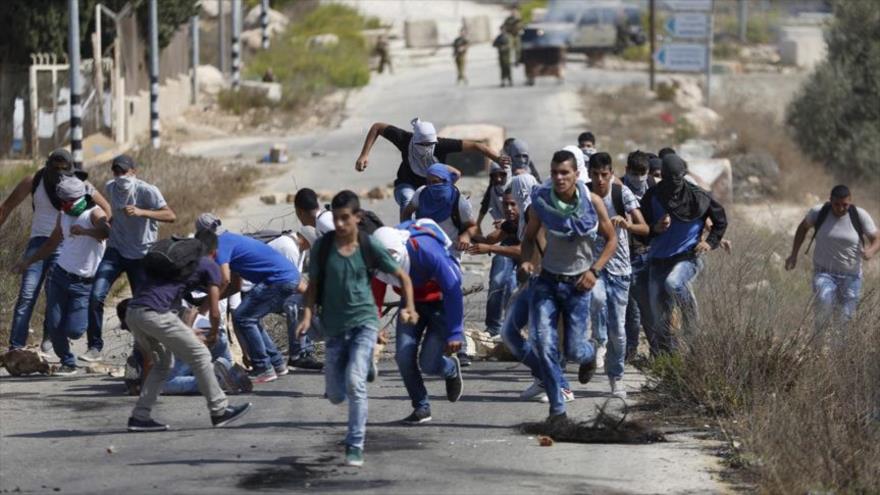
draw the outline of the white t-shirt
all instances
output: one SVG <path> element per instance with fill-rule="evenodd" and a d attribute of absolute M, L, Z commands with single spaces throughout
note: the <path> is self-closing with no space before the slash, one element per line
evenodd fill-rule
<path fill-rule="evenodd" d="M 815 243 L 813 247 L 813 261 L 815 270 L 856 275 L 861 273 L 862 256 L 863 248 L 859 242 L 858 235 L 848 212 L 841 217 L 836 217 L 833 212 L 829 212 L 816 234 Z M 857 207 L 857 211 L 865 234 L 877 235 L 877 228 L 873 220 L 865 210 Z M 804 220 L 815 226 L 820 211 L 823 205 L 817 205 L 808 212 Z"/>
<path fill-rule="evenodd" d="M 621 276 L 628 275 L 632 273 L 630 261 L 629 244 L 629 233 L 624 227 L 617 227 L 616 230 L 618 241 L 617 249 L 612 257 L 605 266 L 605 270 L 611 275 Z M 622 186 L 622 200 L 626 215 L 640 207 L 639 201 L 631 190 L 627 186 Z M 609 218 L 620 215 L 625 217 L 625 214 L 617 211 L 614 206 L 612 198 L 612 192 L 613 186 L 610 186 L 607 194 L 602 198 L 607 210 Z M 594 257 L 598 258 L 605 245 L 605 238 L 600 235 L 597 238 L 594 249 Z"/>
<path fill-rule="evenodd" d="M 323 209 L 319 211 L 319 212 L 316 218 L 316 225 L 315 227 L 319 235 L 322 236 L 328 232 L 335 231 L 335 225 L 334 225 L 332 212 L 329 210 Z"/>
<path fill-rule="evenodd" d="M 99 206 L 95 206 L 84 211 L 76 218 L 66 214 L 60 214 L 60 223 L 63 237 L 63 241 L 59 249 L 59 256 L 57 260 L 57 265 L 69 273 L 88 278 L 94 277 L 106 249 L 106 240 L 99 241 L 88 235 L 71 235 L 70 230 L 73 225 L 77 225 L 85 229 L 90 229 L 94 227 L 91 220 L 91 213 Z"/>
<path fill-rule="evenodd" d="M 457 258 L 460 258 L 460 253 L 455 247 L 458 241 L 459 233 L 458 229 L 455 225 L 450 215 L 450 217 L 438 223 L 441 228 L 453 242 L 453 246 L 450 249 L 451 254 Z M 462 226 L 467 224 L 476 222 L 476 217 L 474 214 L 473 208 L 470 202 L 464 195 L 460 195 L 458 207 Z M 421 186 L 416 190 L 411 202 L 413 208 L 418 208 L 420 195 L 426 186 Z"/>

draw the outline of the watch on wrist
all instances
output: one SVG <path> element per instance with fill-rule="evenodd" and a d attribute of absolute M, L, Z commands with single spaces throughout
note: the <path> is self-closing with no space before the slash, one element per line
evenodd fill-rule
<path fill-rule="evenodd" d="M 588 271 L 592 273 L 598 280 L 599 277 L 599 270 L 595 270 L 597 269 L 594 267 L 590 267 Z"/>

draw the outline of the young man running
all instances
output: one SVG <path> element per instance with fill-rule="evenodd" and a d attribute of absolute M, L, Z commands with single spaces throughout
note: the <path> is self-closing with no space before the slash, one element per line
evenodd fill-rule
<path fill-rule="evenodd" d="M 415 323 L 417 316 L 413 301 L 412 283 L 408 275 L 376 240 L 357 228 L 362 214 L 357 194 L 346 190 L 337 194 L 331 202 L 335 231 L 322 236 L 313 248 L 309 271 L 309 281 L 302 318 L 297 328 L 297 335 L 304 335 L 311 325 L 312 307 L 318 304 L 326 343 L 325 377 L 327 398 L 334 404 L 349 400 L 348 432 L 345 440 L 346 448 L 345 465 L 362 466 L 364 461 L 363 453 L 367 416 L 367 377 L 378 332 L 378 314 L 371 292 L 372 271 L 379 271 L 399 278 L 404 291 L 405 307 L 401 309 L 399 319 L 405 323 Z"/>
<path fill-rule="evenodd" d="M 461 275 L 457 261 L 451 257 L 437 231 L 422 222 L 403 224 L 399 228 L 381 227 L 373 235 L 402 267 L 406 268 L 413 282 L 418 322 L 409 323 L 398 319 L 396 342 L 396 360 L 414 411 L 402 421 L 412 425 L 424 423 L 432 419 L 428 395 L 423 379 L 423 373 L 443 377 L 446 383 L 447 400 L 457 402 L 462 392 L 461 364 L 456 355 L 464 342 L 463 327 L 463 298 L 461 286 Z M 378 305 L 384 300 L 385 284 L 390 284 L 398 290 L 401 282 L 392 277 L 378 274 L 379 286 L 374 285 L 374 296 Z"/>
<path fill-rule="evenodd" d="M 595 352 L 585 333 L 589 316 L 591 290 L 617 248 L 617 238 L 602 199 L 589 191 L 578 177 L 576 156 L 565 150 L 554 153 L 551 165 L 551 184 L 534 189 L 523 246 L 521 270 L 532 276 L 531 317 L 530 340 L 538 357 L 550 404 L 549 422 L 565 419 L 565 403 L 559 378 L 562 374 L 559 361 L 557 322 L 561 314 L 564 324 L 564 355 L 568 360 L 579 364 L 579 382 L 587 383 L 595 371 Z M 546 232 L 547 243 L 540 274 L 536 273 L 532 261 L 536 237 L 542 225 Z M 605 246 L 598 259 L 593 257 L 596 233 L 606 238 Z"/>
<path fill-rule="evenodd" d="M 144 280 L 143 259 L 149 247 L 158 237 L 159 222 L 175 222 L 176 216 L 157 187 L 137 178 L 137 165 L 129 155 L 119 155 L 112 161 L 111 170 L 115 179 L 107 183 L 106 190 L 113 212 L 107 249 L 96 273 L 89 302 L 88 351 L 79 358 L 85 361 L 100 361 L 103 347 L 102 335 L 105 299 L 115 281 L 124 271 L 131 289 L 134 293 Z"/>
<path fill-rule="evenodd" d="M 626 393 L 622 380 L 627 343 L 625 320 L 632 272 L 630 263 L 629 234 L 648 235 L 648 229 L 639 209 L 639 201 L 628 187 L 614 183 L 614 178 L 611 155 L 602 151 L 591 155 L 589 160 L 590 190 L 602 199 L 618 237 L 617 248 L 594 286 L 591 313 L 593 335 L 598 337 L 600 348 L 607 346 L 607 355 L 604 364 L 612 395 L 625 399 Z M 596 256 L 604 247 L 604 239 L 600 236 L 595 244 Z"/>

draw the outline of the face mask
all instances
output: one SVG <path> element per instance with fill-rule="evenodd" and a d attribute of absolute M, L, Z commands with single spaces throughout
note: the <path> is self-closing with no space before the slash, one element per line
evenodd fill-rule
<path fill-rule="evenodd" d="M 648 187 L 648 175 L 639 175 L 627 173 L 625 177 L 625 184 L 631 189 L 633 193 L 640 197 L 644 195 Z"/>
<path fill-rule="evenodd" d="M 580 149 L 584 152 L 582 153 L 588 157 L 592 155 L 596 152 L 596 149 L 592 147 L 585 147 Z"/>
<path fill-rule="evenodd" d="M 416 144 L 415 149 L 417 154 L 424 159 L 427 159 L 433 156 L 434 148 L 434 144 L 425 145 L 421 144 Z"/>
<path fill-rule="evenodd" d="M 75 201 L 69 202 L 65 202 L 62 206 L 63 211 L 70 216 L 77 217 L 83 213 L 87 208 L 87 201 L 85 197 L 81 197 L 81 198 Z"/>
<path fill-rule="evenodd" d="M 130 175 L 117 176 L 115 180 L 116 187 L 129 193 L 136 185 L 135 177 Z"/>

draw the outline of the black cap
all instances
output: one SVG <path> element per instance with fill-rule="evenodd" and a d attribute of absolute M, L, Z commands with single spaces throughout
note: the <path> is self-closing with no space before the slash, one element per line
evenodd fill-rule
<path fill-rule="evenodd" d="M 134 160 L 130 155 L 123 154 L 114 158 L 111 165 L 111 169 L 120 168 L 123 172 L 127 172 L 132 169 L 136 168 L 136 164 Z"/>
<path fill-rule="evenodd" d="M 67 166 L 66 170 L 61 171 L 61 175 L 74 176 L 85 182 L 88 177 L 88 173 L 81 168 L 77 167 L 74 162 L 72 154 L 66 148 L 58 148 L 50 153 L 46 161 L 46 166 L 53 162 L 64 162 Z"/>

